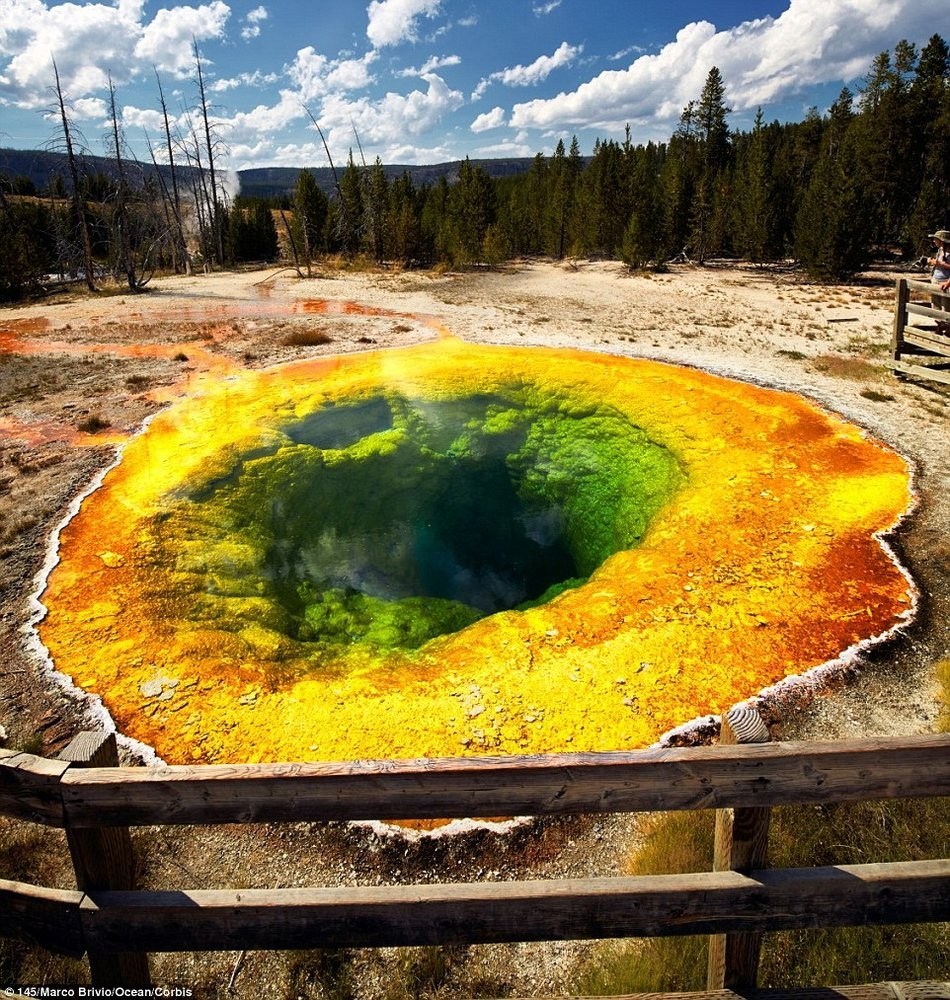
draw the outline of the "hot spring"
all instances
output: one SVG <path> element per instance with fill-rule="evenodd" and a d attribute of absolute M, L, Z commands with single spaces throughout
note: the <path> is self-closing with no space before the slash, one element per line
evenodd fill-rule
<path fill-rule="evenodd" d="M 907 468 L 899 456 L 801 398 L 667 365 L 570 351 L 476 347 L 448 339 L 437 344 L 245 372 L 186 398 L 153 420 L 61 533 L 60 562 L 48 577 L 40 634 L 57 668 L 100 697 L 121 731 L 154 747 L 169 762 L 431 756 L 633 748 L 650 744 L 666 731 L 824 663 L 906 619 L 912 599 L 909 582 L 876 536 L 893 525 L 909 503 Z"/>

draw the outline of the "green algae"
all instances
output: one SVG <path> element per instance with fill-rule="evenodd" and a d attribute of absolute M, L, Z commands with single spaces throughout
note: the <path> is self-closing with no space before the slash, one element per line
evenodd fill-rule
<path fill-rule="evenodd" d="M 247 631 L 255 621 L 267 632 L 267 643 L 286 649 L 271 634 L 283 635 L 299 654 L 319 661 L 322 651 L 345 645 L 411 650 L 495 612 L 536 606 L 581 583 L 611 554 L 640 545 L 655 514 L 685 480 L 675 456 L 610 407 L 546 387 L 515 385 L 489 393 L 428 398 L 383 392 L 320 408 L 275 429 L 266 446 L 211 461 L 213 479 L 193 487 L 187 498 L 172 498 L 155 536 L 159 547 L 179 547 L 173 586 L 183 593 L 192 623 L 230 630 L 260 645 Z"/>
<path fill-rule="evenodd" d="M 389 601 L 355 591 L 332 588 L 320 591 L 305 583 L 299 590 L 304 610 L 302 623 L 297 638 L 330 645 L 362 642 L 377 648 L 417 648 L 434 636 L 458 631 L 482 617 L 480 612 L 459 602 L 438 598 L 412 597 Z"/>

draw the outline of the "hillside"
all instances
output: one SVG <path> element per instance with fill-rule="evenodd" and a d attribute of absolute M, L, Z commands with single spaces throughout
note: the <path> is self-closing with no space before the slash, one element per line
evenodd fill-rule
<path fill-rule="evenodd" d="M 44 150 L 24 150 L 0 148 L 0 176 L 11 178 L 28 178 L 38 191 L 45 189 L 52 177 L 66 174 L 65 154 Z M 292 194 L 298 176 L 303 167 L 264 167 L 238 171 L 237 176 L 240 182 L 240 193 L 247 196 L 268 197 Z M 383 165 L 388 180 L 408 173 L 416 188 L 444 177 L 451 183 L 457 178 L 460 161 L 426 165 L 410 164 Z M 529 169 L 534 158 L 505 158 L 470 161 L 481 167 L 492 177 L 519 175 Z M 82 157 L 88 172 L 110 175 L 114 170 L 114 162 L 107 157 L 89 155 Z M 334 188 L 333 170 L 328 167 L 310 168 L 321 189 L 328 193 Z M 156 167 L 137 161 L 134 166 L 146 176 L 154 174 Z M 168 177 L 168 168 L 160 165 L 159 170 Z"/>
<path fill-rule="evenodd" d="M 302 167 L 267 167 L 238 171 L 242 195 L 267 197 L 292 193 Z M 416 188 L 434 182 L 444 176 L 450 183 L 457 179 L 460 162 L 456 160 L 437 164 L 424 165 L 402 164 L 384 165 L 383 169 L 388 181 L 408 173 Z M 533 158 L 479 159 L 470 161 L 474 165 L 481 167 L 493 178 L 521 174 L 530 168 Z M 327 166 L 310 169 L 322 190 L 329 194 L 334 188 L 333 170 Z M 343 165 L 337 165 L 338 174 Z"/>
<path fill-rule="evenodd" d="M 41 150 L 24 150 L 0 148 L 0 176 L 12 179 L 21 178 L 28 178 L 38 191 L 45 190 L 52 177 L 67 175 L 66 154 L 53 151 Z M 105 156 L 86 155 L 82 157 L 86 173 L 110 176 L 115 172 L 115 161 Z M 140 171 L 144 178 L 156 174 L 156 167 L 152 164 L 139 161 L 126 161 L 130 168 Z M 170 178 L 170 170 L 166 167 L 160 165 L 158 171 Z"/>

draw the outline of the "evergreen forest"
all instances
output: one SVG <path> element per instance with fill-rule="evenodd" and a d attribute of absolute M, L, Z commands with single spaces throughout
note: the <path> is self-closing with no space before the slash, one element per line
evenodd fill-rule
<path fill-rule="evenodd" d="M 766 122 L 760 109 L 749 131 L 731 129 L 728 85 L 716 66 L 709 69 L 702 92 L 685 107 L 668 142 L 637 144 L 628 126 L 624 139 L 597 140 L 591 155 L 583 156 L 577 141 L 558 143 L 552 155 L 537 154 L 522 173 L 492 177 L 483 166 L 463 160 L 454 176 L 416 185 L 408 171 L 390 177 L 379 159 L 368 165 L 360 153 L 333 167 L 333 189 L 325 192 L 309 169 L 301 169 L 293 192 L 271 198 L 229 197 L 223 180 L 227 146 L 205 105 L 200 56 L 195 52 L 200 98 L 189 134 L 166 125 L 164 136 L 147 139 L 153 164 L 139 164 L 128 152 L 111 89 L 111 120 L 105 144 L 110 167 L 91 169 L 57 80 L 58 130 L 52 142 L 64 165 L 42 190 L 27 177 L 0 176 L 0 298 L 13 299 L 42 288 L 54 276 L 81 278 L 92 288 L 109 275 L 142 289 L 152 274 L 283 260 L 305 274 L 312 261 L 331 254 L 405 266 L 495 266 L 515 256 L 618 258 L 632 268 L 657 267 L 676 257 L 701 264 L 720 257 L 757 263 L 784 262 L 824 281 L 847 278 L 874 261 L 910 261 L 929 251 L 927 233 L 950 226 L 950 48 L 936 33 L 921 50 L 905 39 L 874 59 L 856 95 L 845 87 L 824 115 L 813 107 L 799 123 Z"/>

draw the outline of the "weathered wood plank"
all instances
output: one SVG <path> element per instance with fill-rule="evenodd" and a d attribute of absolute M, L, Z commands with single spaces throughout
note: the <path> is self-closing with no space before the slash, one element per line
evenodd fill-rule
<path fill-rule="evenodd" d="M 908 288 L 915 291 L 924 292 L 930 295 L 937 295 L 950 300 L 950 292 L 946 293 L 940 292 L 939 288 L 929 281 L 912 279 L 902 279 L 906 281 Z"/>
<path fill-rule="evenodd" d="M 892 358 L 899 359 L 903 346 L 903 331 L 906 324 L 906 306 L 909 300 L 909 290 L 907 280 L 899 277 L 896 282 L 895 289 L 895 302 L 892 333 Z"/>
<path fill-rule="evenodd" d="M 84 951 L 80 921 L 80 905 L 84 895 L 76 891 L 50 889 L 19 882 L 0 879 L 0 936 L 38 944 L 49 950 L 79 958 Z"/>
<path fill-rule="evenodd" d="M 713 871 L 733 870 L 741 872 L 764 868 L 766 864 L 771 811 L 768 806 L 717 810 L 716 817 L 713 864 Z M 756 933 L 738 933 L 727 935 L 712 935 L 709 941 L 707 969 L 707 985 L 708 989 L 757 987 L 759 961 L 762 937 Z M 735 707 L 724 715 L 721 721 L 720 745 L 761 745 L 770 742 L 770 734 L 760 716 L 754 710 Z"/>
<path fill-rule="evenodd" d="M 130 890 L 135 888 L 135 861 L 128 827 L 83 828 L 73 829 L 67 825 L 66 834 L 77 882 L 79 889 L 86 892 L 105 889 Z M 90 948 L 88 957 L 94 985 L 98 987 L 129 986 L 150 986 L 147 955 L 139 953 L 101 954 Z M 98 767 L 114 767 L 119 764 L 115 733 L 84 732 L 77 735 L 59 755 L 60 760 L 69 761 L 75 768 Z"/>
<path fill-rule="evenodd" d="M 950 384 L 950 372 L 940 370 L 931 368 L 918 364 L 911 364 L 899 361 L 895 361 L 890 364 L 894 371 L 907 375 L 939 382 L 943 384 Z"/>
<path fill-rule="evenodd" d="M 950 734 L 819 743 L 775 743 L 753 746 L 653 749 L 628 753 L 570 754 L 529 757 L 336 763 L 188 766 L 157 768 L 94 768 L 67 772 L 61 784 L 70 826 L 218 823 L 270 821 L 435 818 L 695 809 L 950 795 Z"/>
<path fill-rule="evenodd" d="M 87 948 L 103 951 L 171 951 L 404 946 L 764 931 L 809 927 L 938 921 L 950 919 L 950 860 L 857 866 L 581 880 L 344 888 L 90 893 L 81 904 L 81 921 Z"/>
<path fill-rule="evenodd" d="M 906 312 L 910 314 L 924 316 L 938 321 L 950 322 L 950 312 L 930 305 L 925 305 L 921 303 L 908 301 L 905 305 Z M 949 300 L 950 296 L 943 296 Z"/>
<path fill-rule="evenodd" d="M 611 1000 L 950 1000 L 950 982 L 925 981 L 921 982 L 900 982 L 812 988 L 774 989 L 743 989 L 740 993 L 730 989 L 683 993 L 643 993 L 615 996 Z M 594 997 L 572 995 L 558 1000 L 599 1000 Z M 521 997 L 516 1000 L 552 1000 L 548 997 Z"/>
<path fill-rule="evenodd" d="M 17 751 L 0 750 L 0 814 L 52 826 L 63 827 L 64 815 L 60 790 L 60 781 L 69 764 Z"/>
<path fill-rule="evenodd" d="M 118 827 L 95 828 L 87 827 L 74 828 L 67 825 L 66 832 L 79 889 L 85 891 L 92 889 L 133 889 L 135 864 L 128 828 Z M 117 766 L 118 759 L 115 735 L 111 733 L 81 733 L 60 753 L 60 760 L 71 762 L 76 768 Z"/>
<path fill-rule="evenodd" d="M 904 327 L 904 339 L 905 343 L 931 351 L 950 359 L 950 338 L 932 332 L 911 327 Z M 914 353 L 905 351 L 904 353 Z"/>

